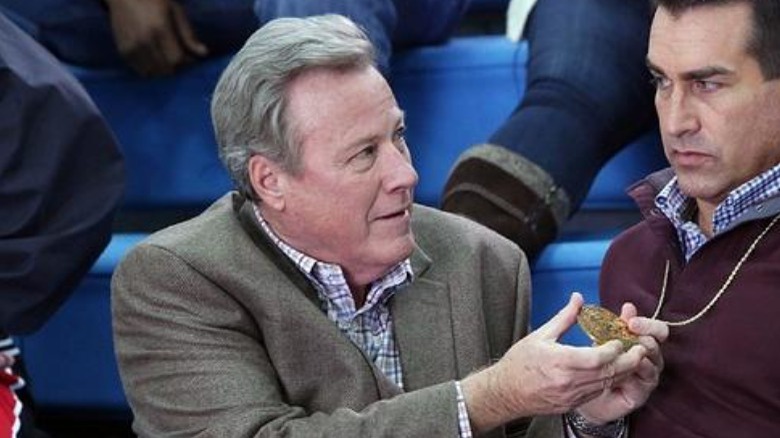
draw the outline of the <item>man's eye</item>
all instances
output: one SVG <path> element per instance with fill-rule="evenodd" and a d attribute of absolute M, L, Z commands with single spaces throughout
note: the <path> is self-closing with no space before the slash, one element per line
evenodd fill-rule
<path fill-rule="evenodd" d="M 694 90 L 698 91 L 707 92 L 715 91 L 721 88 L 721 84 L 715 82 L 702 80 L 698 80 L 693 82 L 693 86 Z"/>
<path fill-rule="evenodd" d="M 650 81 L 653 86 L 658 90 L 661 90 L 666 88 L 670 85 L 670 81 L 666 78 L 662 76 L 653 76 Z"/>
<path fill-rule="evenodd" d="M 406 128 L 405 126 L 400 126 L 394 133 L 394 140 L 396 141 L 401 140 L 405 140 Z"/>
<path fill-rule="evenodd" d="M 361 159 L 371 158 L 375 156 L 377 151 L 377 147 L 376 145 L 372 145 L 364 148 L 357 153 L 354 157 L 354 158 Z"/>

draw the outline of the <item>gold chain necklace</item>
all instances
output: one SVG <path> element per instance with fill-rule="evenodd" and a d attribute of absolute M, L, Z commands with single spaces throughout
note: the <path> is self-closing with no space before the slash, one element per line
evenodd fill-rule
<path fill-rule="evenodd" d="M 684 326 L 693 323 L 699 319 L 712 308 L 725 292 L 732 282 L 745 261 L 763 238 L 780 219 L 779 213 L 754 240 L 741 258 L 737 263 L 724 283 L 715 295 L 703 309 L 693 316 L 687 319 L 680 321 L 668 321 L 658 320 L 672 327 Z M 657 319 L 665 300 L 670 264 L 669 260 L 666 260 L 664 276 L 660 297 L 658 304 L 653 314 L 652 319 Z"/>

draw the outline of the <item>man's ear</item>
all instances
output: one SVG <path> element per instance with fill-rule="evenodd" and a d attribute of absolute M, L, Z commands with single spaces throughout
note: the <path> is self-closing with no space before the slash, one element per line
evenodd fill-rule
<path fill-rule="evenodd" d="M 249 178 L 252 188 L 259 198 L 264 206 L 271 209 L 280 210 L 284 208 L 284 193 L 280 179 L 284 178 L 284 174 L 278 165 L 261 155 L 255 155 L 251 156 L 248 163 L 248 170 Z"/>

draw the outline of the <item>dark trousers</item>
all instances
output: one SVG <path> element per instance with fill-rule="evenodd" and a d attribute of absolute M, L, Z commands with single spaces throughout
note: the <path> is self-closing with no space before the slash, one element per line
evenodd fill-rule
<path fill-rule="evenodd" d="M 654 125 L 653 91 L 645 62 L 650 21 L 650 9 L 647 0 L 539 0 L 529 19 L 525 35 L 529 43 L 530 54 L 525 95 L 513 114 L 489 141 L 519 153 L 540 166 L 552 176 L 556 184 L 564 188 L 572 201 L 572 213 L 579 207 L 602 165 L 624 145 Z"/>

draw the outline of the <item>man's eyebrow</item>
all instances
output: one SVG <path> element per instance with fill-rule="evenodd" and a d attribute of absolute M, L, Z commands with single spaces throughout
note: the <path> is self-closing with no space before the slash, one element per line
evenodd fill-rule
<path fill-rule="evenodd" d="M 683 80 L 690 81 L 702 80 L 722 75 L 728 76 L 734 74 L 734 71 L 721 66 L 707 66 L 701 68 L 685 72 L 679 75 Z M 646 59 L 646 65 L 651 72 L 655 74 L 665 75 L 662 68 L 661 68 L 648 59 Z"/>
<path fill-rule="evenodd" d="M 380 137 L 377 135 L 368 135 L 358 139 L 350 144 L 349 147 L 350 149 L 354 149 L 376 141 Z M 405 112 L 402 110 L 400 110 L 398 118 L 395 122 L 394 126 L 405 126 Z"/>
<path fill-rule="evenodd" d="M 686 72 L 681 75 L 682 78 L 686 80 L 702 80 L 714 77 L 715 76 L 726 76 L 734 74 L 734 72 L 724 67 L 718 66 L 708 66 L 706 67 Z"/>
<path fill-rule="evenodd" d="M 663 70 L 652 62 L 649 58 L 646 58 L 645 62 L 647 67 L 652 73 L 657 74 L 663 75 Z"/>
<path fill-rule="evenodd" d="M 406 116 L 405 112 L 406 111 L 398 109 L 400 110 L 400 113 L 396 124 L 399 125 L 403 125 L 405 124 Z"/>

